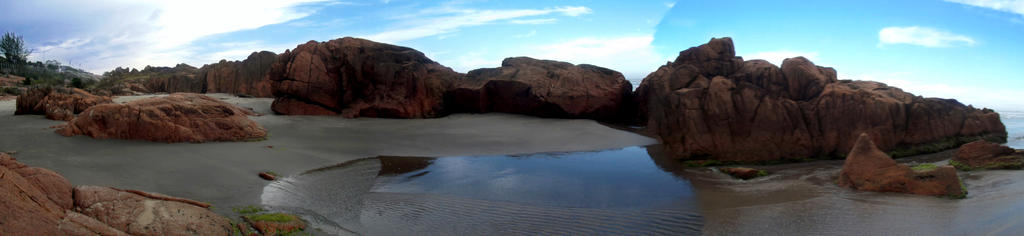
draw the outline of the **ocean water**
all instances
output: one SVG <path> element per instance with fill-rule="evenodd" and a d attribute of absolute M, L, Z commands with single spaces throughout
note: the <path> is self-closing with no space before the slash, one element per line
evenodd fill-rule
<path fill-rule="evenodd" d="M 1005 126 L 1008 133 L 1007 145 L 1014 148 L 1019 149 L 1024 149 L 1024 111 L 998 111 Z"/>

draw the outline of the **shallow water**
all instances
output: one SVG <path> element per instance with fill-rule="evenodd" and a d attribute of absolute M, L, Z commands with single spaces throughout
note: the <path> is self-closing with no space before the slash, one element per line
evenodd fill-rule
<path fill-rule="evenodd" d="M 329 232 L 380 235 L 435 234 L 452 235 L 510 234 L 662 234 L 683 235 L 700 233 L 702 223 L 695 194 L 688 181 L 661 170 L 648 156 L 644 147 L 631 147 L 623 149 L 596 152 L 536 154 L 513 156 L 467 156 L 434 158 L 412 157 L 385 157 L 362 159 L 310 171 L 272 183 L 263 190 L 263 204 L 301 213 L 318 220 L 317 225 Z"/>
<path fill-rule="evenodd" d="M 311 219 L 317 227 L 338 234 L 396 235 L 417 234 L 588 234 L 734 235 L 741 234 L 776 235 L 1014 235 L 1024 230 L 1024 192 L 1024 171 L 960 172 L 970 193 L 963 200 L 889 193 L 860 192 L 838 187 L 834 183 L 843 161 L 828 161 L 766 166 L 771 175 L 748 181 L 734 179 L 710 167 L 689 168 L 660 154 L 658 145 L 592 152 L 555 153 L 509 156 L 464 156 L 433 158 L 399 157 L 366 158 L 304 172 L 270 184 L 263 189 L 262 203 L 275 209 L 297 213 Z M 944 163 L 953 152 L 946 152 L 901 159 L 905 163 Z"/>
<path fill-rule="evenodd" d="M 1006 128 L 1008 135 L 1007 145 L 1014 148 L 1019 149 L 1024 149 L 1024 112 L 1016 111 L 999 111 L 1000 117 Z"/>

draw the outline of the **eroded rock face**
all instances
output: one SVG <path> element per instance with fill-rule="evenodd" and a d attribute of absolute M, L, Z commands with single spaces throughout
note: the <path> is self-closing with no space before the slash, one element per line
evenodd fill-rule
<path fill-rule="evenodd" d="M 197 73 L 197 79 L 205 83 L 205 93 L 225 93 L 258 97 L 272 97 L 270 82 L 267 76 L 267 73 L 276 61 L 277 56 L 274 52 L 263 51 L 251 53 L 244 61 L 229 61 L 223 60 L 217 63 L 206 65 L 199 69 Z"/>
<path fill-rule="evenodd" d="M 122 104 L 107 104 L 91 107 L 56 132 L 65 136 L 82 135 L 98 138 L 136 139 L 160 142 L 196 142 L 219 141 L 238 141 L 260 139 L 267 136 L 264 128 L 247 117 L 256 113 L 203 95 L 184 93 L 178 93 L 163 97 L 157 97 L 138 100 Z"/>
<path fill-rule="evenodd" d="M 138 194 L 107 187 L 89 186 L 74 187 L 75 205 L 79 212 L 114 228 L 132 235 L 165 235 L 169 233 L 185 235 L 229 235 L 232 231 L 232 226 L 229 219 L 212 212 L 205 208 L 177 201 L 170 201 L 148 198 Z"/>
<path fill-rule="evenodd" d="M 742 162 L 836 156 L 846 153 L 854 144 L 852 137 L 866 131 L 878 138 L 877 143 L 882 150 L 920 146 L 964 137 L 987 136 L 1006 139 L 1005 128 L 994 111 L 975 109 L 950 99 L 922 98 L 881 83 L 866 81 L 838 81 L 835 69 L 817 66 L 802 57 L 786 59 L 781 68 L 761 60 L 744 61 L 735 55 L 731 38 L 715 38 L 707 44 L 682 51 L 676 61 L 663 66 L 643 80 L 636 92 L 640 123 L 646 123 L 648 131 L 660 138 L 668 151 L 683 159 L 711 159 Z"/>
<path fill-rule="evenodd" d="M 71 120 L 76 114 L 80 113 L 90 107 L 101 104 L 113 103 L 111 98 L 93 95 L 83 90 L 75 88 L 54 88 L 43 87 L 32 89 L 21 95 L 19 95 L 16 102 L 17 106 L 16 115 L 29 114 L 36 114 L 45 115 L 48 119 L 57 120 Z"/>
<path fill-rule="evenodd" d="M 294 115 L 329 115 L 338 114 L 347 117 L 425 118 L 443 115 L 443 94 L 460 74 L 427 58 L 423 53 L 409 48 L 346 37 L 326 42 L 311 41 L 280 55 L 270 71 L 271 88 L 275 98 L 272 109 L 279 114 Z"/>
<path fill-rule="evenodd" d="M 1018 151 L 1006 146 L 996 143 L 981 140 L 965 144 L 960 147 L 950 162 L 952 164 L 959 169 L 964 170 L 995 169 L 1020 169 L 1024 164 L 1024 152 Z"/>
<path fill-rule="evenodd" d="M 476 113 L 497 112 L 523 114 L 542 117 L 571 118 L 585 118 L 601 120 L 623 120 L 632 115 L 628 108 L 631 103 L 632 85 L 618 72 L 605 68 L 589 65 L 574 65 L 570 63 L 521 57 L 504 59 L 501 67 L 473 70 L 457 82 L 458 86 L 447 93 L 446 104 L 453 112 L 465 112 Z"/>
<path fill-rule="evenodd" d="M 192 66 L 185 64 L 179 64 L 174 67 L 153 67 L 147 66 L 144 70 L 129 74 L 135 74 L 147 76 L 149 80 L 145 80 L 145 90 L 152 92 L 160 92 L 173 93 L 177 92 L 200 93 L 205 93 L 205 81 L 197 78 L 196 73 L 198 69 Z M 139 90 L 128 87 L 135 92 Z"/>
<path fill-rule="evenodd" d="M 106 187 L 82 186 L 72 188 L 71 184 L 62 176 L 47 169 L 26 166 L 6 153 L 0 153 L 0 210 L 0 235 L 228 235 L 232 232 L 229 220 L 202 207 L 186 203 L 191 200 L 166 197 L 153 197 L 162 195 L 137 191 L 126 191 Z"/>
<path fill-rule="evenodd" d="M 963 189 L 956 171 L 952 166 L 939 166 L 918 170 L 913 170 L 908 166 L 899 164 L 877 148 L 869 135 L 865 133 L 860 135 L 855 144 L 846 158 L 837 183 L 841 186 L 866 191 L 907 193 L 922 195 L 962 197 L 966 194 L 966 189 Z"/>

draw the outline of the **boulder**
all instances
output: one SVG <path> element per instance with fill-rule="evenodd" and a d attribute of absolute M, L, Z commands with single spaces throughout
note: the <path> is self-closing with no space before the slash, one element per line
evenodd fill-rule
<path fill-rule="evenodd" d="M 232 226 L 227 218 L 218 215 L 199 205 L 189 203 L 196 201 L 133 190 L 122 190 L 106 187 L 86 186 L 72 187 L 65 177 L 47 169 L 25 166 L 7 153 L 0 153 L 0 210 L 0 235 L 230 235 Z"/>
<path fill-rule="evenodd" d="M 170 234 L 193 235 L 229 235 L 233 229 L 229 219 L 212 212 L 205 208 L 183 202 L 149 198 L 139 194 L 107 187 L 89 186 L 74 187 L 74 205 L 79 212 L 114 228 L 132 235 L 165 235 Z"/>
<path fill-rule="evenodd" d="M 159 142 L 189 142 L 258 140 L 266 137 L 266 132 L 263 127 L 248 118 L 256 113 L 225 102 L 199 94 L 176 93 L 168 96 L 143 99 L 121 104 L 107 104 L 91 107 L 59 129 L 55 132 L 66 136 L 83 135 L 98 138 L 138 139 Z"/>
<path fill-rule="evenodd" d="M 272 97 L 270 82 L 266 74 L 277 60 L 277 54 L 268 51 L 252 52 L 244 61 L 230 61 L 222 60 L 218 63 L 206 65 L 199 69 L 197 73 L 197 79 L 203 81 L 205 85 L 205 93 L 226 93 L 244 96 L 263 97 Z"/>
<path fill-rule="evenodd" d="M 870 135 L 862 133 L 847 156 L 837 182 L 839 186 L 865 191 L 905 193 L 936 196 L 947 196 L 957 198 L 965 197 L 966 193 L 955 169 L 951 166 L 942 166 L 926 165 L 921 168 L 913 168 L 896 162 L 876 147 Z"/>
<path fill-rule="evenodd" d="M 984 169 L 1020 169 L 1024 163 L 1024 152 L 1015 150 L 1012 148 L 996 143 L 980 140 L 962 145 L 957 151 L 954 157 L 950 160 L 950 164 L 961 170 L 966 171 Z"/>
<path fill-rule="evenodd" d="M 330 115 L 339 114 L 346 117 L 424 118 L 436 117 L 444 114 L 443 99 L 444 93 L 460 75 L 452 70 L 429 59 L 422 53 L 410 48 L 374 42 L 362 39 L 346 37 L 325 42 L 310 41 L 280 55 L 268 74 L 275 100 L 271 107 L 277 114 L 294 115 Z"/>
<path fill-rule="evenodd" d="M 198 93 L 204 93 L 206 90 L 206 85 L 204 80 L 197 78 L 196 74 L 198 69 L 187 64 L 182 63 L 172 67 L 155 67 L 147 66 L 142 71 L 132 72 L 128 72 L 130 77 L 135 77 L 148 78 L 144 80 L 145 91 L 153 92 L 158 92 L 173 93 L 177 92 Z M 130 84 L 126 84 L 128 90 L 135 91 L 140 91 L 136 88 L 133 88 Z"/>
<path fill-rule="evenodd" d="M 456 87 L 447 93 L 445 105 L 454 112 L 465 112 L 476 113 L 497 112 L 523 114 L 542 117 L 571 118 L 584 118 L 602 120 L 622 120 L 631 116 L 629 109 L 633 86 L 618 72 L 601 67 L 590 65 L 574 65 L 570 63 L 521 57 L 504 59 L 501 67 L 472 70 L 457 83 Z"/>
<path fill-rule="evenodd" d="M 837 80 L 835 69 L 817 66 L 803 57 L 786 59 L 781 68 L 761 60 L 744 61 L 735 55 L 731 38 L 715 38 L 707 44 L 682 51 L 675 61 L 663 66 L 646 77 L 636 90 L 635 101 L 638 107 L 638 122 L 646 125 L 646 131 L 660 139 L 669 153 L 681 159 L 698 160 L 709 159 L 734 162 L 755 162 L 826 157 L 840 157 L 849 151 L 855 142 L 850 137 L 866 132 L 878 138 L 876 143 L 882 150 L 898 152 L 901 156 L 947 149 L 978 138 L 1006 139 L 1006 131 L 996 112 L 988 109 L 976 109 L 951 99 L 923 98 L 877 82 Z"/>
<path fill-rule="evenodd" d="M 32 89 L 18 97 L 16 102 L 17 106 L 16 115 L 31 114 L 45 115 L 48 119 L 57 120 L 71 120 L 77 114 L 95 105 L 112 103 L 112 98 L 97 96 L 77 88 L 58 88 L 40 87 Z"/>

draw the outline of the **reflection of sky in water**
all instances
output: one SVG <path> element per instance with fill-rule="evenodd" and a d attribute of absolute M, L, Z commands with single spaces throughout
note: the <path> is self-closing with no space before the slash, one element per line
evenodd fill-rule
<path fill-rule="evenodd" d="M 424 169 L 395 176 L 383 176 L 377 179 L 373 192 L 426 193 L 498 201 L 503 201 L 552 206 L 618 209 L 631 208 L 647 208 L 670 205 L 679 201 L 692 201 L 693 193 L 688 181 L 680 179 L 659 169 L 651 159 L 643 147 L 632 147 L 618 150 L 556 154 L 536 154 L 520 156 L 446 157 L 436 159 L 433 164 Z"/>

